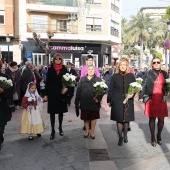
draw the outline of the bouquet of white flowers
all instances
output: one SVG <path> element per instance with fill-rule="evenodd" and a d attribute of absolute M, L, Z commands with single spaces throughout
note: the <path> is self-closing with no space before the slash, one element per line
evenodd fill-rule
<path fill-rule="evenodd" d="M 165 79 L 166 82 L 165 83 L 163 89 L 164 92 L 166 93 L 170 92 L 170 79 Z"/>
<path fill-rule="evenodd" d="M 142 91 L 142 87 L 141 84 L 140 84 L 137 82 L 133 82 L 129 84 L 128 93 L 129 94 L 134 94 L 140 91 L 141 89 Z M 126 104 L 128 100 L 128 98 L 125 98 L 123 102 L 123 104 Z"/>
<path fill-rule="evenodd" d="M 96 100 L 97 95 L 102 95 L 106 92 L 104 91 L 109 87 L 104 83 L 106 82 L 101 81 L 103 82 L 96 82 L 93 86 L 93 90 L 95 94 L 94 100 L 95 98 Z"/>
<path fill-rule="evenodd" d="M 163 88 L 164 95 L 162 101 L 163 102 L 165 102 L 166 98 L 166 94 L 170 92 L 170 79 L 169 78 L 164 80 L 166 81 Z"/>
<path fill-rule="evenodd" d="M 29 97 L 28 100 L 28 105 L 29 105 L 33 106 L 36 101 L 36 99 L 32 97 Z M 30 112 L 31 114 L 31 109 L 29 107 Z"/>
<path fill-rule="evenodd" d="M 30 97 L 29 96 L 28 101 L 30 104 L 34 104 L 36 101 L 36 99 L 32 97 Z"/>
<path fill-rule="evenodd" d="M 75 82 L 76 84 L 75 77 L 75 76 L 71 74 L 67 73 L 64 75 L 63 76 L 62 81 L 64 86 L 67 87 L 75 87 Z"/>
<path fill-rule="evenodd" d="M 136 78 L 136 82 L 140 84 L 142 84 L 143 80 L 142 78 Z"/>
<path fill-rule="evenodd" d="M 5 77 L 0 76 L 0 88 L 2 88 L 4 90 L 11 88 L 13 85 L 11 79 L 6 80 L 8 79 Z"/>

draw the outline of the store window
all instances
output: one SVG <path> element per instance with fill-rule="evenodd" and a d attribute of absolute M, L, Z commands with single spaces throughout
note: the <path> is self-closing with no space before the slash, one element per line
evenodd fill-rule
<path fill-rule="evenodd" d="M 66 19 L 57 19 L 57 32 L 67 32 L 69 29 L 68 20 Z"/>
<path fill-rule="evenodd" d="M 33 30 L 47 30 L 47 25 L 48 27 L 47 22 L 47 16 L 35 15 L 36 16 L 32 16 L 32 26 Z"/>
<path fill-rule="evenodd" d="M 1 10 L 3 11 L 0 11 L 0 23 L 1 25 L 5 24 L 5 11 Z"/>
<path fill-rule="evenodd" d="M 102 18 L 88 17 L 86 19 L 86 31 L 87 31 L 97 32 L 95 31 L 100 32 L 102 31 Z"/>

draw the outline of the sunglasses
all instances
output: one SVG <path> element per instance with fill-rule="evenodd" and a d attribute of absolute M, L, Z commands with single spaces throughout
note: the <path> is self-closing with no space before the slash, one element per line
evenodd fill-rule
<path fill-rule="evenodd" d="M 157 62 L 153 62 L 153 64 L 157 64 L 155 63 L 160 64 L 160 63 L 158 60 Z"/>
<path fill-rule="evenodd" d="M 54 58 L 54 60 L 62 60 L 62 58 Z"/>

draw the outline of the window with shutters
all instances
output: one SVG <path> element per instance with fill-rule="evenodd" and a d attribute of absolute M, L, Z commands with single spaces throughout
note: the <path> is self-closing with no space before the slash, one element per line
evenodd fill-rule
<path fill-rule="evenodd" d="M 102 18 L 88 17 L 86 19 L 86 31 L 99 32 L 103 31 L 102 30 Z"/>

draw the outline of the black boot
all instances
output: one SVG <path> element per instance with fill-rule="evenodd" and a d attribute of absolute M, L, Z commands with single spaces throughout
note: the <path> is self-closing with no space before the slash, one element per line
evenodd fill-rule
<path fill-rule="evenodd" d="M 55 137 L 55 130 L 52 130 L 50 138 L 52 141 Z"/>
<path fill-rule="evenodd" d="M 123 137 L 119 137 L 118 145 L 121 146 L 123 145 Z"/>
<path fill-rule="evenodd" d="M 6 126 L 0 126 L 0 151 L 1 149 L 1 144 L 3 143 L 4 139 L 3 135 L 5 127 Z"/>
<path fill-rule="evenodd" d="M 59 132 L 60 136 L 63 136 L 64 134 L 62 128 L 63 117 L 63 113 L 61 113 L 57 116 L 59 116 Z"/>
<path fill-rule="evenodd" d="M 124 132 L 124 143 L 128 143 L 128 140 L 127 133 L 125 134 Z"/>
<path fill-rule="evenodd" d="M 50 140 L 53 140 L 55 137 L 55 114 L 50 114 L 50 118 L 52 131 L 51 130 Z"/>
<path fill-rule="evenodd" d="M 162 144 L 161 137 L 162 136 L 157 134 L 157 142 L 160 146 Z"/>

